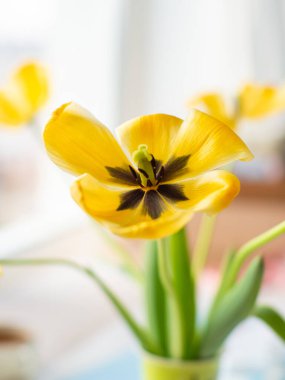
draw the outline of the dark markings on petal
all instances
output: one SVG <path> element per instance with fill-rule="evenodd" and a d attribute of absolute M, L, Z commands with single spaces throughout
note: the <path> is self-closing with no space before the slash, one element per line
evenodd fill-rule
<path fill-rule="evenodd" d="M 135 209 L 139 205 L 145 194 L 143 190 L 139 189 L 135 189 L 121 194 L 120 199 L 120 204 L 117 209 L 117 211 L 119 211 L 129 209 Z"/>
<path fill-rule="evenodd" d="M 157 190 L 160 194 L 169 200 L 173 202 L 183 201 L 188 200 L 183 191 L 183 185 L 177 184 L 163 184 L 165 185 L 160 185 Z"/>
<path fill-rule="evenodd" d="M 147 185 L 148 187 L 152 187 L 153 186 L 152 182 L 148 179 L 147 181 Z"/>
<path fill-rule="evenodd" d="M 167 181 L 172 179 L 178 176 L 180 176 L 186 173 L 188 171 L 187 170 L 186 166 L 190 157 L 190 155 L 186 155 L 175 158 L 171 158 L 166 164 L 164 168 L 165 170 L 163 181 Z"/>
<path fill-rule="evenodd" d="M 106 169 L 110 175 L 110 176 L 114 178 L 114 182 L 126 184 L 131 185 L 135 185 L 137 184 L 137 180 L 134 177 L 130 172 L 130 171 L 120 167 L 111 167 L 105 166 Z"/>
<path fill-rule="evenodd" d="M 165 207 L 163 200 L 157 192 L 158 191 L 152 190 L 150 190 L 145 193 L 143 207 L 143 212 L 148 215 L 153 219 L 155 219 L 159 218 L 163 211 L 164 211 Z"/>

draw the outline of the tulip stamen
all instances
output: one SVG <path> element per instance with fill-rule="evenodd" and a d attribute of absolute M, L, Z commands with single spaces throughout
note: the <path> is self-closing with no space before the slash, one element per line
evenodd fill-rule
<path fill-rule="evenodd" d="M 163 179 L 165 170 L 164 167 L 165 166 L 161 166 L 159 170 L 156 174 L 156 180 L 157 180 L 156 184 L 160 184 L 158 183 Z"/>
<path fill-rule="evenodd" d="M 149 176 L 147 172 L 140 168 L 138 168 L 138 171 L 145 176 L 145 178 L 149 179 Z"/>
<path fill-rule="evenodd" d="M 135 180 L 139 179 L 138 178 L 138 176 L 136 172 L 130 164 L 129 167 L 131 173 Z"/>

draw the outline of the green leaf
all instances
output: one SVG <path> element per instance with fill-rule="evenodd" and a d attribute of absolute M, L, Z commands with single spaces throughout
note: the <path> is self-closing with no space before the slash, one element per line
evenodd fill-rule
<path fill-rule="evenodd" d="M 145 265 L 145 297 L 147 317 L 148 327 L 149 332 L 158 349 L 158 354 L 161 356 L 167 356 L 167 334 L 166 311 L 166 307 L 165 292 L 160 279 L 158 267 L 158 250 L 156 241 L 148 241 L 146 246 Z"/>
<path fill-rule="evenodd" d="M 272 308 L 268 306 L 256 306 L 253 311 L 252 315 L 258 318 L 262 321 L 275 332 L 278 337 L 285 342 L 285 320 L 277 311 Z"/>
<path fill-rule="evenodd" d="M 252 263 L 243 277 L 232 289 L 228 291 L 224 297 L 220 301 L 213 313 L 210 316 L 206 327 L 202 334 L 200 346 L 200 357 L 210 357 L 216 354 L 228 336 L 237 325 L 250 315 L 255 304 L 256 299 L 258 295 L 262 280 L 264 268 L 262 259 L 256 258 Z"/>
<path fill-rule="evenodd" d="M 148 332 L 144 327 L 137 323 L 135 319 L 129 311 L 124 305 L 121 301 L 119 297 L 115 294 L 94 270 L 89 267 L 84 266 L 77 263 L 73 261 L 67 259 L 53 258 L 43 258 L 39 259 L 0 259 L 0 265 L 11 266 L 33 266 L 60 265 L 69 267 L 74 269 L 88 276 L 94 283 L 98 285 L 103 292 L 116 309 L 125 322 L 146 351 L 156 352 L 156 348 L 153 341 L 150 336 Z"/>
<path fill-rule="evenodd" d="M 217 307 L 220 301 L 227 291 L 229 290 L 227 286 L 228 276 L 229 272 L 230 274 L 230 269 L 234 261 L 236 253 L 236 250 L 231 249 L 227 254 L 225 258 L 225 260 L 223 264 L 221 278 L 217 293 L 216 294 L 213 303 L 211 307 L 210 315 L 212 315 Z"/>
<path fill-rule="evenodd" d="M 173 286 L 175 294 L 175 300 L 171 300 L 169 304 L 169 311 L 171 320 L 169 325 L 171 334 L 170 338 L 172 338 L 170 344 L 175 346 L 175 342 L 179 342 L 180 347 L 176 347 L 174 351 L 179 354 L 177 356 L 182 359 L 190 359 L 192 354 L 195 326 L 195 289 L 190 266 L 190 260 L 187 242 L 186 230 L 183 229 L 167 238 L 169 253 L 169 267 L 173 283 Z"/>

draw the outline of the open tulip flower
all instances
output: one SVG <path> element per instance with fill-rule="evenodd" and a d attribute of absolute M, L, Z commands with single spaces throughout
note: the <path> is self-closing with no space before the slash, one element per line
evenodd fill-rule
<path fill-rule="evenodd" d="M 36 62 L 29 62 L 22 65 L 16 69 L 7 82 L 0 90 L 0 124 L 8 126 L 20 126 L 30 121 L 44 104 L 46 103 L 49 95 L 49 82 L 46 68 Z"/>
<path fill-rule="evenodd" d="M 173 116 L 161 114 L 142 116 L 126 122 L 116 129 L 117 141 L 110 131 L 86 110 L 74 103 L 68 103 L 56 110 L 45 128 L 44 139 L 47 150 L 52 160 L 63 169 L 80 176 L 72 186 L 71 193 L 76 202 L 90 215 L 100 223 L 106 226 L 114 233 L 122 236 L 138 238 L 159 238 L 176 232 L 188 222 L 194 212 L 203 211 L 210 213 L 218 212 L 228 205 L 239 192 L 239 181 L 234 175 L 222 170 L 212 170 L 236 160 L 248 160 L 252 158 L 252 154 L 242 140 L 226 125 L 199 111 L 193 109 L 185 121 Z"/>
<path fill-rule="evenodd" d="M 222 268 L 220 282 L 207 312 L 200 316 L 197 286 L 200 272 L 197 263 L 206 262 L 201 250 L 189 249 L 187 235 L 184 227 L 195 212 L 217 213 L 227 206 L 239 192 L 239 181 L 232 173 L 216 169 L 235 160 L 250 160 L 253 155 L 233 130 L 220 121 L 197 110 L 192 110 L 184 121 L 176 117 L 164 114 L 142 116 L 123 123 L 116 130 L 116 137 L 88 111 L 74 103 L 66 103 L 56 110 L 45 127 L 44 140 L 49 155 L 56 165 L 78 177 L 71 187 L 72 196 L 85 212 L 116 234 L 125 237 L 150 239 L 145 246 L 145 258 L 143 268 L 132 262 L 134 278 L 139 278 L 145 293 L 145 306 L 142 313 L 144 317 L 140 323 L 117 295 L 91 266 L 78 263 L 67 258 L 15 259 L 0 259 L 0 265 L 66 265 L 88 276 L 105 294 L 132 332 L 143 349 L 143 380 L 208 379 L 216 380 L 220 357 L 224 344 L 231 332 L 247 318 L 254 316 L 264 322 L 285 342 L 285 320 L 279 312 L 266 305 L 259 305 L 257 299 L 262 283 L 264 268 L 263 260 L 255 251 L 285 233 L 285 222 L 282 222 L 231 252 Z M 244 270 L 245 261 L 249 266 Z"/>
<path fill-rule="evenodd" d="M 255 119 L 263 117 L 285 110 L 285 85 L 280 87 L 264 86 L 253 84 L 246 84 L 237 95 L 232 105 L 227 104 L 227 99 L 218 93 L 204 93 L 193 98 L 188 101 L 188 107 L 201 107 L 210 115 L 222 121 L 229 126 L 234 129 L 237 127 L 237 123 L 242 119 Z"/>

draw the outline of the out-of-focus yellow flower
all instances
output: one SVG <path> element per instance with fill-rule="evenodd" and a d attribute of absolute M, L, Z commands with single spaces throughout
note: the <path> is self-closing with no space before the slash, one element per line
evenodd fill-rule
<path fill-rule="evenodd" d="M 201 107 L 210 115 L 222 121 L 235 130 L 239 121 L 244 118 L 248 118 L 253 119 L 263 117 L 285 110 L 285 85 L 278 88 L 253 84 L 246 84 L 237 96 L 231 108 L 226 102 L 226 99 L 221 94 L 215 93 L 205 93 L 191 99 L 187 102 L 189 107 Z"/>
<path fill-rule="evenodd" d="M 47 101 L 49 94 L 49 81 L 46 68 L 37 62 L 29 62 L 17 68 L 5 85 L 0 90 L 0 124 L 11 126 L 18 126 L 30 121 L 38 111 Z"/>
<path fill-rule="evenodd" d="M 116 129 L 118 142 L 111 132 L 85 109 L 74 103 L 68 103 L 56 110 L 45 128 L 44 137 L 46 148 L 51 158 L 59 167 L 76 175 L 81 175 L 72 186 L 71 193 L 76 202 L 90 215 L 114 233 L 125 237 L 144 238 L 158 238 L 174 233 L 186 224 L 194 212 L 203 211 L 210 213 L 218 212 L 228 205 L 239 192 L 239 181 L 234 175 L 222 170 L 212 170 L 235 160 L 248 160 L 252 158 L 252 154 L 244 143 L 232 130 L 222 123 L 199 111 L 193 110 L 185 121 L 173 116 L 161 114 L 141 116 L 123 124 Z"/>
<path fill-rule="evenodd" d="M 250 118 L 257 118 L 262 117 L 285 110 L 285 85 L 278 88 L 266 86 L 260 86 L 252 84 L 247 84 L 242 90 L 239 99 L 239 104 L 241 117 Z"/>

